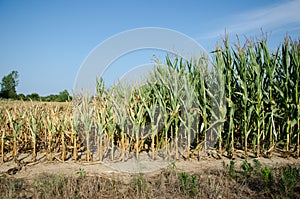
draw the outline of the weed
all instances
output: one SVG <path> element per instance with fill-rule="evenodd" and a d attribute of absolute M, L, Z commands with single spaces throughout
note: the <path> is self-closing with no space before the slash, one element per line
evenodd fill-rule
<path fill-rule="evenodd" d="M 40 178 L 35 181 L 35 185 L 40 198 L 47 198 L 47 197 L 49 194 L 53 196 L 59 196 L 59 197 L 63 196 L 65 189 L 65 179 L 63 175 L 58 175 L 56 176 L 49 176 L 42 178 Z"/>
<path fill-rule="evenodd" d="M 140 173 L 135 175 L 134 176 L 133 180 L 134 188 L 139 194 L 144 191 L 146 190 L 147 185 L 145 179 L 144 179 L 142 174 Z"/>
<path fill-rule="evenodd" d="M 86 172 L 84 169 L 80 168 L 76 173 L 77 174 L 81 177 L 85 176 Z"/>
<path fill-rule="evenodd" d="M 261 170 L 261 178 L 264 183 L 268 186 L 270 187 L 273 184 L 274 180 L 273 174 L 271 169 L 270 169 L 266 166 L 265 165 L 264 169 Z"/>
<path fill-rule="evenodd" d="M 184 172 L 182 173 L 181 174 L 179 179 L 180 181 L 181 188 L 185 195 L 194 196 L 197 194 L 199 188 L 199 184 L 198 179 L 196 175 L 190 175 Z"/>
<path fill-rule="evenodd" d="M 236 178 L 237 176 L 237 174 L 235 168 L 235 162 L 232 160 L 231 159 L 229 166 L 228 164 L 226 165 L 224 161 L 222 163 L 224 171 L 225 169 L 225 174 L 231 177 L 232 178 Z"/>
<path fill-rule="evenodd" d="M 8 191 L 8 196 L 13 198 L 17 196 L 17 192 L 22 189 L 23 183 L 22 181 L 15 181 L 11 180 L 6 182 L 6 186 Z"/>
<path fill-rule="evenodd" d="M 280 184 L 282 187 L 284 191 L 285 196 L 289 196 L 294 189 L 294 188 L 296 184 L 296 179 L 298 171 L 299 173 L 298 169 L 294 168 L 292 168 L 289 164 L 289 167 L 283 171 L 282 178 L 280 180 Z"/>
<path fill-rule="evenodd" d="M 253 171 L 253 168 L 250 163 L 247 162 L 247 160 L 244 160 L 241 164 L 241 169 L 243 170 L 244 176 L 245 178 L 246 176 L 246 178 L 250 176 L 252 171 Z"/>
<path fill-rule="evenodd" d="M 254 171 L 256 172 L 260 170 L 261 168 L 261 164 L 258 160 L 254 159 L 253 161 L 254 165 Z"/>

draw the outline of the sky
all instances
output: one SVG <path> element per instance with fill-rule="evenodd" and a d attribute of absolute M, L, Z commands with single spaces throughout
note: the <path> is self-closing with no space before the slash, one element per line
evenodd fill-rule
<path fill-rule="evenodd" d="M 71 93 L 78 73 L 83 62 L 95 47 L 115 35 L 131 29 L 147 27 L 157 27 L 171 29 L 182 33 L 192 38 L 200 44 L 208 51 L 213 51 L 216 43 L 221 41 L 225 30 L 234 43 L 236 34 L 241 36 L 245 35 L 250 38 L 259 38 L 262 30 L 270 35 L 268 39 L 270 48 L 276 48 L 287 34 L 294 39 L 300 39 L 300 0 L 254 0 L 250 1 L 230 0 L 186 0 L 153 0 L 149 1 L 143 0 L 112 1 L 88 0 L 53 0 L 49 1 L 27 0 L 0 0 L 0 78 L 14 70 L 19 71 L 19 84 L 16 92 L 25 94 L 36 93 L 42 96 L 58 93 L 66 89 Z M 139 65 L 151 62 L 151 56 L 158 51 L 147 50 L 120 57 L 104 75 L 108 82 L 123 75 L 127 72 L 118 73 L 119 69 L 124 66 L 128 71 Z"/>

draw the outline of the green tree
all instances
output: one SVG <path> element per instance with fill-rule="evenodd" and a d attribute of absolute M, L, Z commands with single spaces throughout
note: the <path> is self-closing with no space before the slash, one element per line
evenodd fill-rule
<path fill-rule="evenodd" d="M 46 98 L 45 101 L 49 101 L 53 102 L 56 101 L 57 95 L 51 94 L 51 95 L 44 97 Z"/>
<path fill-rule="evenodd" d="M 26 96 L 27 99 L 31 99 L 33 101 L 40 101 L 40 97 L 39 94 L 35 93 L 33 93 Z"/>
<path fill-rule="evenodd" d="M 20 93 L 19 95 L 18 93 L 18 97 L 17 95 L 18 100 L 22 100 L 26 101 L 27 100 L 26 96 L 22 93 Z"/>
<path fill-rule="evenodd" d="M 5 75 L 2 79 L 1 85 L 1 89 L 0 96 L 4 98 L 15 98 L 17 97 L 16 88 L 18 85 L 18 78 L 19 76 L 17 71 L 12 71 L 11 73 L 6 76 Z"/>
<path fill-rule="evenodd" d="M 64 102 L 69 101 L 71 100 L 71 96 L 69 94 L 67 90 L 63 90 L 65 91 L 60 92 L 56 100 L 56 101 L 60 102 Z"/>

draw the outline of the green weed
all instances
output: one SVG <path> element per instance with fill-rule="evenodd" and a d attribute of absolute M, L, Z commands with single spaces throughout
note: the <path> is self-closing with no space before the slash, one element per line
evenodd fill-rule
<path fill-rule="evenodd" d="M 191 196 L 195 196 L 197 194 L 199 187 L 198 177 L 195 175 L 190 175 L 184 172 L 182 173 L 181 174 L 179 180 L 180 181 L 181 189 L 184 193 L 186 195 Z"/>

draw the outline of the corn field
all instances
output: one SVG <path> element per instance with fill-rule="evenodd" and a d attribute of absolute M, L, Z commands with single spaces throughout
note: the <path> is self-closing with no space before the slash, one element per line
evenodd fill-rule
<path fill-rule="evenodd" d="M 141 85 L 133 86 L 120 83 L 106 89 L 102 78 L 97 79 L 96 86 L 97 96 L 89 97 L 73 96 L 73 103 L 12 102 L 2 101 L 0 105 L 1 161 L 18 160 L 19 154 L 31 154 L 32 161 L 37 161 L 37 154 L 44 154 L 49 161 L 56 159 L 63 161 L 70 159 L 92 161 L 102 161 L 106 159 L 124 161 L 134 156 L 138 158 L 141 153 L 148 153 L 151 158 L 166 157 L 190 159 L 209 155 L 211 150 L 215 150 L 221 156 L 225 154 L 231 158 L 237 150 L 242 151 L 246 157 L 251 154 L 257 157 L 263 156 L 270 157 L 275 150 L 290 156 L 299 157 L 300 111 L 299 83 L 300 79 L 300 47 L 299 40 L 295 41 L 287 38 L 274 52 L 270 52 L 265 39 L 255 41 L 247 40 L 244 45 L 238 44 L 231 46 L 226 37 L 222 46 L 217 45 L 216 49 L 212 54 L 213 58 L 212 69 L 207 58 L 202 58 L 186 61 L 177 57 L 167 56 L 164 62 L 157 61 L 154 69 L 148 76 Z"/>

